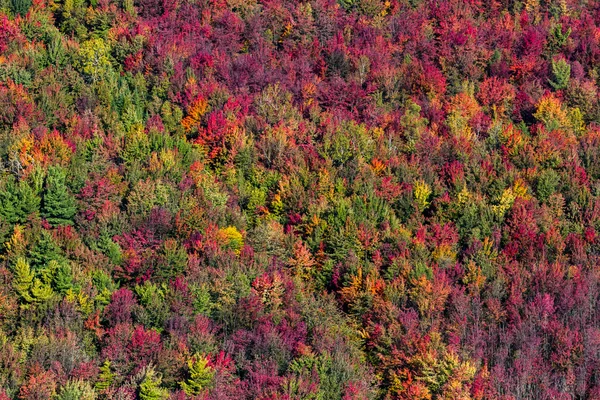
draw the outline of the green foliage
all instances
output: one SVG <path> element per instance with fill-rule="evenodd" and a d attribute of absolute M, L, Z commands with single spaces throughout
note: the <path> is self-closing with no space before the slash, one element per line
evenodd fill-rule
<path fill-rule="evenodd" d="M 60 263 L 52 259 L 49 264 L 49 268 L 52 272 L 53 277 L 52 280 L 52 285 L 55 290 L 59 293 L 64 295 L 70 290 L 74 288 L 73 274 L 70 266 L 65 262 Z"/>
<path fill-rule="evenodd" d="M 95 82 L 103 78 L 111 71 L 112 65 L 109 57 L 110 53 L 110 47 L 102 38 L 93 38 L 81 44 L 77 57 L 77 62 L 76 64 L 82 72 L 91 78 L 93 82 Z"/>
<path fill-rule="evenodd" d="M 51 299 L 54 295 L 52 288 L 49 283 L 43 281 L 37 278 L 36 278 L 31 288 L 31 295 L 33 299 L 33 302 L 38 303 L 43 303 Z"/>
<path fill-rule="evenodd" d="M 344 8 L 346 10 L 351 10 L 355 5 L 356 1 L 354 0 L 338 0 L 338 4 Z"/>
<path fill-rule="evenodd" d="M 551 169 L 547 169 L 542 172 L 537 179 L 536 186 L 536 190 L 538 199 L 542 202 L 546 202 L 549 198 L 556 190 L 560 181 L 560 177 L 555 171 Z"/>
<path fill-rule="evenodd" d="M 415 152 L 415 146 L 418 142 L 428 123 L 427 119 L 421 117 L 421 107 L 410 99 L 405 104 L 406 109 L 404 114 L 401 119 L 401 123 L 404 130 L 404 134 L 406 141 L 406 151 L 411 152 Z M 393 135 L 390 134 L 386 139 L 388 148 L 391 150 L 395 150 L 395 148 Z"/>
<path fill-rule="evenodd" d="M 122 251 L 118 243 L 114 242 L 110 236 L 110 234 L 105 230 L 101 234 L 97 244 L 99 249 L 107 256 L 114 265 L 119 265 L 122 260 Z"/>
<path fill-rule="evenodd" d="M 214 372 L 212 368 L 208 366 L 208 360 L 204 357 L 197 354 L 188 362 L 189 374 L 189 378 L 184 382 L 179 383 L 186 394 L 192 396 L 200 394 L 204 390 L 210 387 L 212 383 Z"/>
<path fill-rule="evenodd" d="M 203 287 L 192 287 L 191 289 L 194 297 L 193 304 L 194 311 L 199 314 L 207 316 L 210 316 L 211 310 L 213 306 L 210 292 L 207 287 L 201 286 Z"/>
<path fill-rule="evenodd" d="M 137 285 L 134 290 L 140 300 L 140 304 L 144 305 L 144 309 L 139 312 L 137 319 L 146 326 L 154 328 L 159 332 L 163 330 L 165 323 L 169 316 L 170 311 L 167 303 L 165 300 L 168 290 L 165 284 L 159 286 L 147 281 L 142 285 Z"/>
<path fill-rule="evenodd" d="M 375 148 L 375 143 L 366 126 L 357 124 L 353 121 L 345 122 L 335 131 L 325 136 L 323 144 L 323 148 L 324 156 L 332 160 L 335 166 L 340 166 L 345 164 L 349 161 L 356 158 L 363 160 L 370 161 L 373 156 Z"/>
<path fill-rule="evenodd" d="M 569 83 L 571 71 L 571 67 L 567 61 L 563 59 L 559 59 L 558 61 L 552 61 L 552 80 L 549 80 L 549 84 L 556 90 L 561 90 L 567 88 Z"/>
<path fill-rule="evenodd" d="M 66 184 L 66 171 L 60 167 L 56 166 L 51 166 L 48 170 L 46 180 L 42 206 L 42 216 L 48 220 L 48 222 L 55 226 L 60 225 L 73 225 L 73 218 L 77 212 L 76 201 L 74 197 L 69 191 Z"/>
<path fill-rule="evenodd" d="M 111 369 L 111 362 L 107 359 L 100 367 L 100 372 L 98 376 L 98 379 L 95 385 L 95 389 L 100 392 L 102 392 L 110 388 L 113 383 L 115 376 Z"/>
<path fill-rule="evenodd" d="M 25 223 L 29 216 L 39 211 L 40 199 L 37 193 L 28 182 L 23 180 L 16 182 L 11 178 L 6 181 L 4 185 L 0 190 L 0 216 L 3 220 L 12 224 L 21 223 Z"/>
<path fill-rule="evenodd" d="M 57 396 L 55 400 L 94 400 L 98 397 L 95 391 L 92 387 L 90 383 L 82 380 L 70 380 L 62 387 Z"/>
<path fill-rule="evenodd" d="M 12 12 L 16 15 L 25 16 L 29 10 L 32 5 L 32 0 L 10 0 L 10 7 Z"/>
<path fill-rule="evenodd" d="M 570 27 L 564 33 L 562 24 L 557 24 L 552 27 L 548 36 L 547 44 L 547 48 L 551 55 L 559 51 L 566 45 L 567 41 L 571 34 L 572 30 Z"/>
<path fill-rule="evenodd" d="M 62 261 L 64 258 L 63 253 L 59 247 L 56 244 L 50 232 L 42 229 L 34 245 L 31 249 L 28 255 L 34 269 L 38 270 L 48 265 L 50 261 L 54 260 L 57 261 Z"/>
<path fill-rule="evenodd" d="M 144 379 L 140 385 L 139 392 L 139 396 L 140 400 L 166 400 L 169 395 L 167 390 L 160 387 L 162 382 L 162 378 L 152 369 L 147 369 Z"/>
<path fill-rule="evenodd" d="M 165 281 L 169 281 L 183 274 L 187 266 L 188 256 L 185 247 L 181 246 L 176 240 L 166 240 L 163 245 L 161 251 L 162 259 L 155 275 Z"/>
<path fill-rule="evenodd" d="M 26 260 L 20 256 L 16 262 L 13 268 L 13 287 L 15 290 L 24 301 L 28 303 L 33 302 L 33 298 L 31 294 L 31 289 L 33 284 L 34 276 L 35 276 Z"/>

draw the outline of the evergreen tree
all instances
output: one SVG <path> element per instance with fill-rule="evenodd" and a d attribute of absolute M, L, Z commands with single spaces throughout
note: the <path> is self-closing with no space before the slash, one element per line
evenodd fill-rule
<path fill-rule="evenodd" d="M 60 261 L 64 259 L 61 249 L 56 244 L 50 233 L 46 230 L 42 230 L 41 233 L 32 249 L 30 251 L 28 255 L 34 269 L 40 269 L 49 265 L 50 261 L 54 260 L 56 261 Z"/>
<path fill-rule="evenodd" d="M 10 8 L 12 12 L 16 15 L 23 16 L 25 16 L 33 3 L 32 0 L 11 0 L 10 3 Z"/>
<path fill-rule="evenodd" d="M 17 183 L 13 180 L 8 180 L 2 189 L 0 189 L 0 216 L 6 221 L 12 224 L 19 223 L 24 223 L 31 214 L 39 211 L 40 199 L 34 189 L 25 181 L 21 181 Z"/>
<path fill-rule="evenodd" d="M 89 383 L 82 380 L 69 380 L 62 388 L 57 396 L 57 400 L 94 400 L 97 398 L 96 394 L 94 390 Z"/>
<path fill-rule="evenodd" d="M 146 374 L 145 378 L 140 385 L 140 389 L 139 396 L 141 400 L 164 400 L 168 398 L 168 391 L 165 389 L 160 387 L 162 380 L 160 376 L 157 376 L 153 369 L 149 369 Z"/>
<path fill-rule="evenodd" d="M 214 374 L 213 369 L 208 366 L 208 359 L 197 354 L 192 360 L 188 361 L 190 376 L 186 382 L 180 382 L 182 388 L 187 395 L 193 396 L 199 394 L 211 384 Z"/>
<path fill-rule="evenodd" d="M 60 263 L 54 260 L 49 262 L 49 266 L 52 272 L 52 280 L 53 286 L 59 293 L 64 294 L 68 291 L 73 288 L 73 278 L 72 271 L 69 265 L 66 262 Z"/>
<path fill-rule="evenodd" d="M 29 265 L 23 257 L 19 257 L 13 269 L 13 287 L 16 291 L 25 301 L 29 303 L 33 301 L 30 291 L 32 287 L 34 278 L 34 274 L 31 270 Z"/>
<path fill-rule="evenodd" d="M 107 359 L 100 368 L 100 372 L 98 378 L 98 380 L 95 385 L 95 389 L 100 392 L 107 390 L 112 384 L 114 380 L 114 374 L 111 370 L 111 362 Z"/>
<path fill-rule="evenodd" d="M 5 221 L 9 223 L 14 224 L 18 222 L 18 218 L 15 205 L 16 201 L 13 191 L 11 189 L 15 186 L 8 182 L 0 190 L 0 217 Z"/>
<path fill-rule="evenodd" d="M 54 293 L 50 285 L 36 278 L 31 288 L 31 293 L 34 302 L 38 303 L 42 303 L 52 298 Z"/>
<path fill-rule="evenodd" d="M 46 179 L 45 191 L 43 201 L 42 212 L 42 216 L 48 220 L 48 222 L 55 226 L 60 225 L 71 225 L 74 217 L 77 211 L 75 198 L 68 190 L 66 183 L 66 174 L 62 168 L 54 166 L 48 169 L 48 173 Z"/>
<path fill-rule="evenodd" d="M 563 59 L 556 61 L 552 61 L 552 72 L 553 80 L 549 80 L 549 84 L 556 90 L 566 89 L 568 85 L 570 78 L 571 70 L 571 66 Z"/>

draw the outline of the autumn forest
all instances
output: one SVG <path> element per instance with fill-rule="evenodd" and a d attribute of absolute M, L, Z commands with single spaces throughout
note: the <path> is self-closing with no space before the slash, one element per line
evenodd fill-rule
<path fill-rule="evenodd" d="M 600 0 L 0 0 L 0 400 L 600 400 Z"/>

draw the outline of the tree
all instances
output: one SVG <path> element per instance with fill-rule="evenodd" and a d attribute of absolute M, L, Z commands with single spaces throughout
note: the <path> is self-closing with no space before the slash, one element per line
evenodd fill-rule
<path fill-rule="evenodd" d="M 59 293 L 64 294 L 68 291 L 73 288 L 73 278 L 72 271 L 69 265 L 65 262 L 60 263 L 52 259 L 49 264 L 49 268 L 52 272 L 53 278 L 52 280 L 53 286 Z"/>
<path fill-rule="evenodd" d="M 11 0 L 10 4 L 11 6 L 11 11 L 16 15 L 25 16 L 29 10 L 32 4 L 32 0 Z"/>
<path fill-rule="evenodd" d="M 552 61 L 552 75 L 553 79 L 548 81 L 551 86 L 556 90 L 561 90 L 567 88 L 569 82 L 571 71 L 571 67 L 566 60 L 562 59 L 557 60 L 559 61 Z"/>
<path fill-rule="evenodd" d="M 46 182 L 42 208 L 42 216 L 47 219 L 49 223 L 55 226 L 60 225 L 71 225 L 73 222 L 73 218 L 77 212 L 76 202 L 74 197 L 68 190 L 66 183 L 66 173 L 61 167 L 53 166 L 48 169 L 48 174 L 46 178 Z"/>
<path fill-rule="evenodd" d="M 100 368 L 100 372 L 98 376 L 98 380 L 95 385 L 95 389 L 100 392 L 102 392 L 110 388 L 114 380 L 114 374 L 111 370 L 111 362 L 107 359 Z"/>
<path fill-rule="evenodd" d="M 59 261 L 64 259 L 62 252 L 55 242 L 50 232 L 42 230 L 33 247 L 29 252 L 28 257 L 31 261 L 34 270 L 38 270 L 47 266 L 52 260 Z"/>
<path fill-rule="evenodd" d="M 34 278 L 34 274 L 31 270 L 29 265 L 23 257 L 19 257 L 13 269 L 13 287 L 21 297 L 28 303 L 32 302 L 33 298 L 30 291 L 32 287 Z"/>
<path fill-rule="evenodd" d="M 13 224 L 26 222 L 28 216 L 39 211 L 40 199 L 35 190 L 31 187 L 27 181 L 19 181 L 17 184 L 13 179 L 9 179 L 0 191 L 0 216 L 6 221 Z"/>
<path fill-rule="evenodd" d="M 182 388 L 186 394 L 192 396 L 200 394 L 200 393 L 211 385 L 214 375 L 214 371 L 208 364 L 208 360 L 204 357 L 198 354 L 188 361 L 188 365 L 190 376 L 185 382 L 179 382 Z"/>
<path fill-rule="evenodd" d="M 162 378 L 151 368 L 146 371 L 144 379 L 140 385 L 139 396 L 141 400 L 164 400 L 168 398 L 169 394 L 167 390 L 160 387 L 162 380 Z"/>
<path fill-rule="evenodd" d="M 70 380 L 62 387 L 57 396 L 55 400 L 94 400 L 98 397 L 95 392 L 90 383 L 86 382 L 82 380 Z"/>
<path fill-rule="evenodd" d="M 52 288 L 48 283 L 36 278 L 33 283 L 31 289 L 31 293 L 34 303 L 43 303 L 52 298 L 54 294 Z"/>
<path fill-rule="evenodd" d="M 50 372 L 42 372 L 38 374 L 32 374 L 20 389 L 19 394 L 19 399 L 26 400 L 47 400 L 53 398 L 56 392 L 56 377 Z"/>
<path fill-rule="evenodd" d="M 109 56 L 110 54 L 110 47 L 102 38 L 93 38 L 83 43 L 80 48 L 76 62 L 76 64 L 83 73 L 91 77 L 92 81 L 96 82 L 108 73 L 112 66 Z"/>

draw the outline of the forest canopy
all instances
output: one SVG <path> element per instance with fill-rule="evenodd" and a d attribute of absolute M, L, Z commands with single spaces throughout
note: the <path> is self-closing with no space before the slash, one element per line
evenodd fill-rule
<path fill-rule="evenodd" d="M 600 399 L 600 96 L 600 2 L 571 0 L 0 0 L 0 400 L 162 400 L 444 400 Z"/>

